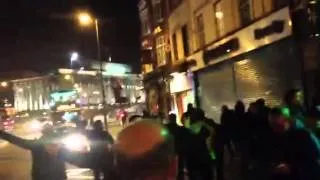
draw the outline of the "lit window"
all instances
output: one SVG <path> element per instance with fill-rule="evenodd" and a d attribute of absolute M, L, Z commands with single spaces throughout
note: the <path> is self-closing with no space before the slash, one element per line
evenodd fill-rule
<path fill-rule="evenodd" d="M 204 24 L 203 15 L 201 14 L 196 17 L 197 29 L 197 47 L 200 48 L 204 46 L 205 44 L 205 39 Z"/>
<path fill-rule="evenodd" d="M 165 37 L 163 36 L 161 36 L 156 39 L 156 51 L 158 66 L 165 65 L 166 63 L 166 46 Z"/>
<path fill-rule="evenodd" d="M 240 18 L 242 26 L 244 26 L 250 23 L 252 19 L 251 16 L 251 3 L 250 1 L 252 0 L 239 0 L 239 8 Z"/>
<path fill-rule="evenodd" d="M 214 17 L 216 25 L 216 30 L 218 38 L 219 37 L 223 36 L 226 32 L 225 27 L 225 23 L 224 25 L 225 19 L 224 17 L 225 15 L 222 9 L 221 1 L 218 1 L 218 2 L 214 4 Z"/>
<path fill-rule="evenodd" d="M 154 14 L 154 18 L 156 22 L 161 22 L 163 19 L 163 11 L 162 7 L 161 0 L 154 0 L 153 4 Z"/>

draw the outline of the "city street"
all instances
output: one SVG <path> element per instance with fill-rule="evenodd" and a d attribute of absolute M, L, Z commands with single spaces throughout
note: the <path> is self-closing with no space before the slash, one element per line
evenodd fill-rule
<path fill-rule="evenodd" d="M 0 140 L 0 180 L 31 180 L 31 159 L 29 151 L 20 148 Z M 68 179 L 73 180 L 82 180 L 93 179 L 91 171 L 87 169 L 80 169 L 74 166 L 67 165 L 67 171 Z M 14 133 L 15 134 L 21 137 L 32 139 L 32 138 L 36 138 L 39 134 L 29 133 L 24 131 L 23 128 L 17 128 Z M 110 131 L 114 137 L 121 129 L 118 125 L 114 125 L 110 127 Z"/>

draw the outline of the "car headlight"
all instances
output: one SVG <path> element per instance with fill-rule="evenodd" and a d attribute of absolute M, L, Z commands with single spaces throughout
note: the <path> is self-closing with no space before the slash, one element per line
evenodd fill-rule
<path fill-rule="evenodd" d="M 62 143 L 64 144 L 66 148 L 72 151 L 90 151 L 90 147 L 89 142 L 86 136 L 85 136 L 81 134 L 72 134 L 63 139 Z"/>
<path fill-rule="evenodd" d="M 33 120 L 32 122 L 31 120 L 30 127 L 32 130 L 41 130 L 42 126 L 40 122 L 36 120 Z"/>

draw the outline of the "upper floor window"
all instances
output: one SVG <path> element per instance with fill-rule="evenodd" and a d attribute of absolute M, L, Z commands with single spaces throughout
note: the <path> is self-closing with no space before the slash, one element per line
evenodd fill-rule
<path fill-rule="evenodd" d="M 162 5 L 161 0 L 153 0 L 153 13 L 155 22 L 158 22 L 163 20 L 163 9 Z"/>
<path fill-rule="evenodd" d="M 157 62 L 158 66 L 165 65 L 166 63 L 166 44 L 165 37 L 163 36 L 161 36 L 156 39 L 156 48 Z"/>
<path fill-rule="evenodd" d="M 251 14 L 251 0 L 239 0 L 239 9 L 240 19 L 242 26 L 244 26 L 250 23 L 252 19 Z"/>
<path fill-rule="evenodd" d="M 217 1 L 219 2 L 215 3 L 213 9 L 214 7 L 214 20 L 215 20 L 217 36 L 219 37 L 223 36 L 226 32 L 225 25 L 225 13 L 223 11 L 222 5 L 222 1 Z"/>
<path fill-rule="evenodd" d="M 197 33 L 197 48 L 200 48 L 204 46 L 205 44 L 205 38 L 204 23 L 203 15 L 201 14 L 196 17 Z"/>
<path fill-rule="evenodd" d="M 187 56 L 188 56 L 190 52 L 189 51 L 190 49 L 189 44 L 189 40 L 188 29 L 187 25 L 184 25 L 181 30 L 182 32 L 182 39 L 183 43 L 184 55 Z"/>
<path fill-rule="evenodd" d="M 178 60 L 178 53 L 177 42 L 177 38 L 176 34 L 174 34 L 172 35 L 172 39 L 173 53 L 173 58 L 174 60 Z"/>
<path fill-rule="evenodd" d="M 148 9 L 143 10 L 140 14 L 140 18 L 141 30 L 142 35 L 146 35 L 150 33 L 151 31 L 150 23 L 148 13 Z"/>

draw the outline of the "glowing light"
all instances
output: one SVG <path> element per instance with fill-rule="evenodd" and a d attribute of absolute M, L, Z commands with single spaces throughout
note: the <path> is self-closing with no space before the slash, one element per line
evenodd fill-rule
<path fill-rule="evenodd" d="M 229 50 L 228 48 L 226 52 L 228 53 L 231 52 L 230 48 Z"/>
<path fill-rule="evenodd" d="M 291 28 L 292 24 L 292 21 L 290 20 L 289 19 L 288 24 Z"/>
<path fill-rule="evenodd" d="M 79 84 L 74 84 L 74 88 L 79 88 Z"/>
<path fill-rule="evenodd" d="M 80 55 L 76 52 L 73 52 L 70 59 L 72 62 L 75 61 L 77 61 L 79 56 Z"/>
<path fill-rule="evenodd" d="M 308 3 L 310 4 L 316 4 L 318 2 L 315 0 L 313 0 Z"/>
<path fill-rule="evenodd" d="M 3 87 L 7 87 L 8 86 L 8 82 L 4 82 L 6 81 L 2 82 L 1 83 L 2 88 Z"/>
<path fill-rule="evenodd" d="M 221 19 L 225 16 L 224 15 L 223 12 L 219 11 L 215 13 L 216 18 Z"/>
<path fill-rule="evenodd" d="M 86 12 L 81 12 L 83 13 L 79 13 L 78 16 L 78 20 L 80 25 L 84 26 L 88 26 L 92 24 L 93 23 L 93 19 L 91 15 L 90 14 Z"/>
<path fill-rule="evenodd" d="M 66 80 L 70 80 L 71 78 L 72 77 L 68 74 L 69 75 L 65 75 L 64 78 Z"/>
<path fill-rule="evenodd" d="M 95 95 L 99 95 L 101 93 L 98 91 L 94 91 L 93 94 Z"/>
<path fill-rule="evenodd" d="M 289 108 L 282 108 L 281 110 L 282 114 L 286 117 L 290 117 L 290 112 Z"/>
<path fill-rule="evenodd" d="M 23 92 L 23 88 L 19 88 L 18 91 L 19 92 Z"/>
<path fill-rule="evenodd" d="M 79 134 L 74 134 L 67 137 L 63 140 L 63 144 L 67 147 L 66 148 L 72 151 L 89 151 L 90 149 L 89 143 L 87 138 L 83 135 Z"/>

